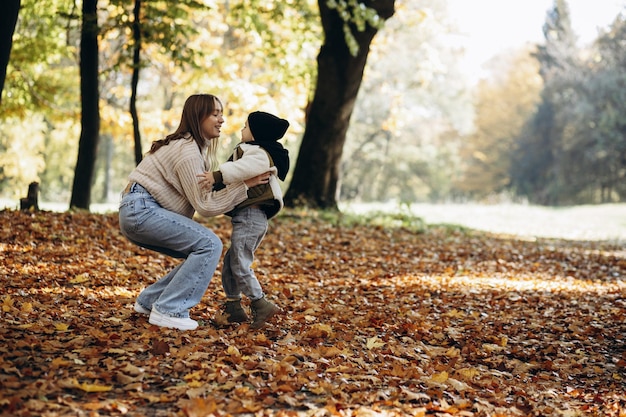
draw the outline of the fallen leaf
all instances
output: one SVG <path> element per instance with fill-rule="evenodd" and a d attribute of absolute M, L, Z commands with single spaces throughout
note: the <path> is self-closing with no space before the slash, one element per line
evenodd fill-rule
<path fill-rule="evenodd" d="M 69 281 L 70 284 L 79 284 L 84 283 L 90 280 L 90 278 L 88 274 L 84 273 L 74 277 L 74 278 Z"/>
<path fill-rule="evenodd" d="M 367 339 L 366 347 L 371 350 L 377 348 L 379 348 L 385 345 L 385 342 L 383 342 L 377 337 L 374 337 Z"/>

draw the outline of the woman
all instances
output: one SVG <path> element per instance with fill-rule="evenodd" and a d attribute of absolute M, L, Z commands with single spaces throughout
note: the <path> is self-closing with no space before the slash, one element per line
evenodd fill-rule
<path fill-rule="evenodd" d="M 119 209 L 120 230 L 132 243 L 178 258 L 184 258 L 183 262 L 159 280 L 146 288 L 139 294 L 134 308 L 136 312 L 148 315 L 150 324 L 183 330 L 194 330 L 199 324 L 189 317 L 189 310 L 200 302 L 213 276 L 222 252 L 222 242 L 212 231 L 193 220 L 194 213 L 207 217 L 227 212 L 246 199 L 248 188 L 268 182 L 269 173 L 241 182 L 231 184 L 218 191 L 203 191 L 197 181 L 197 175 L 217 169 L 216 156 L 217 142 L 223 122 L 223 106 L 218 98 L 209 94 L 191 95 L 185 103 L 178 129 L 164 139 L 153 142 L 149 152 L 129 176 L 129 183 L 123 193 Z"/>

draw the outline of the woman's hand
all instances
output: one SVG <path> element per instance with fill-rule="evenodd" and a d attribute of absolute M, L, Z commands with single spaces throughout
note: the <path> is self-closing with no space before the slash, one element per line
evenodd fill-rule
<path fill-rule="evenodd" d="M 270 172 L 267 172 L 246 180 L 244 182 L 248 188 L 251 188 L 257 185 L 266 184 L 269 182 Z"/>
<path fill-rule="evenodd" d="M 198 183 L 199 184 L 201 189 L 208 190 L 209 192 L 212 188 L 215 182 L 214 176 L 212 172 L 205 172 L 196 176 L 199 178 Z"/>

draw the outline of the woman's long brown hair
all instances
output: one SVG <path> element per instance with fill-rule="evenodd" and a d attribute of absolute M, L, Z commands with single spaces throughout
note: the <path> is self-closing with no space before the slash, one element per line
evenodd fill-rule
<path fill-rule="evenodd" d="M 153 142 L 148 153 L 150 154 L 155 152 L 163 146 L 168 145 L 171 141 L 181 139 L 190 138 L 188 134 L 189 133 L 198 146 L 201 152 L 206 146 L 208 140 L 203 137 L 201 130 L 201 124 L 204 119 L 215 111 L 217 102 L 222 107 L 221 101 L 215 96 L 211 94 L 198 94 L 189 96 L 184 105 L 179 126 L 175 131 L 164 138 Z M 213 142 L 218 142 L 214 139 Z"/>

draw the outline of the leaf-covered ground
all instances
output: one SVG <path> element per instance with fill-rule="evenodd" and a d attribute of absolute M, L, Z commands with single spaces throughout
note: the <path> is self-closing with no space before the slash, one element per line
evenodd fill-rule
<path fill-rule="evenodd" d="M 398 415 L 475 416 L 626 416 L 626 244 L 546 240 L 528 241 L 433 226 L 421 232 L 401 228 L 332 224 L 314 216 L 288 213 L 272 221 L 269 233 L 258 252 L 256 271 L 269 295 L 285 312 L 261 331 L 250 331 L 247 324 L 228 328 L 215 328 L 210 321 L 224 299 L 218 274 L 192 317 L 202 322 L 198 330 L 187 332 L 157 328 L 131 309 L 139 290 L 175 265 L 175 261 L 131 245 L 120 235 L 115 214 L 29 212 L 0 211 L 0 412 L 2 416 L 203 416 L 208 415 L 347 416 Z M 227 218 L 202 220 L 227 242 L 231 228 Z"/>

